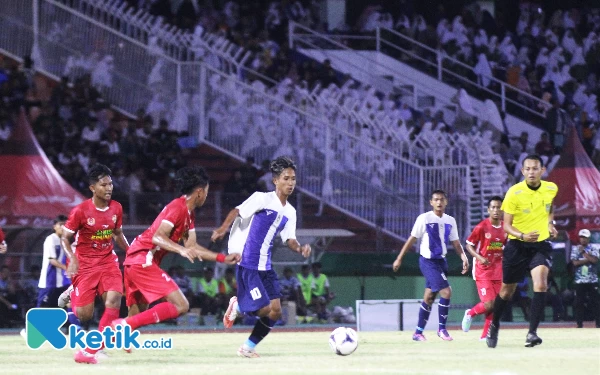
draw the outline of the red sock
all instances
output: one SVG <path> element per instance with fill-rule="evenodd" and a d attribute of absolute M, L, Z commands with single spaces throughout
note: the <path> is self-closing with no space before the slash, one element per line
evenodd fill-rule
<path fill-rule="evenodd" d="M 163 321 L 176 318 L 179 314 L 176 307 L 172 303 L 168 302 L 163 302 L 146 311 L 133 316 L 126 319 L 126 322 L 131 326 L 132 330 L 136 329 L 139 327 L 157 323 Z"/>
<path fill-rule="evenodd" d="M 488 331 L 489 327 L 492 322 L 493 318 L 493 312 L 489 312 L 491 313 L 486 314 L 485 321 L 481 337 L 484 338 L 487 336 Z"/>
<path fill-rule="evenodd" d="M 483 302 L 480 302 L 471 308 L 468 314 L 472 317 L 478 315 L 482 314 L 486 312 L 486 309 Z"/>
<path fill-rule="evenodd" d="M 106 327 L 110 325 L 112 321 L 119 318 L 119 309 L 106 307 L 104 312 L 100 320 L 99 324 L 98 331 L 103 332 Z M 104 349 L 104 343 L 100 349 L 94 349 L 86 348 L 85 351 L 91 354 L 95 354 L 99 350 Z"/>

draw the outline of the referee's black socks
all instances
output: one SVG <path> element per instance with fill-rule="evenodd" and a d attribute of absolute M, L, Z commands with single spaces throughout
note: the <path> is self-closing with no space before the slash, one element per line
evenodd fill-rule
<path fill-rule="evenodd" d="M 499 326 L 500 319 L 504 312 L 505 308 L 509 301 L 507 301 L 501 298 L 499 294 L 498 294 L 495 299 L 494 304 L 493 317 L 492 324 L 497 327 Z"/>
<path fill-rule="evenodd" d="M 529 331 L 531 333 L 536 333 L 540 321 L 544 313 L 546 292 L 534 292 L 531 304 L 530 322 Z"/>

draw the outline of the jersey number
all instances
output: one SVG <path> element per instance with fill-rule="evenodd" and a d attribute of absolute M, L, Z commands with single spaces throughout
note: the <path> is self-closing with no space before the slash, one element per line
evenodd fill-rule
<path fill-rule="evenodd" d="M 481 295 L 484 296 L 486 295 L 486 290 L 485 288 L 481 288 L 480 291 L 481 291 Z"/>
<path fill-rule="evenodd" d="M 161 275 L 167 282 L 171 281 L 171 279 L 166 273 L 162 273 Z"/>
<path fill-rule="evenodd" d="M 253 300 L 256 300 L 261 298 L 262 296 L 259 289 L 257 288 L 253 288 L 255 289 L 250 290 L 250 294 L 251 294 Z"/>

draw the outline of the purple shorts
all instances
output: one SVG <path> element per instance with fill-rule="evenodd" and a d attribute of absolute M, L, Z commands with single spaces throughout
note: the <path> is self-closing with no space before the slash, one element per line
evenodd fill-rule
<path fill-rule="evenodd" d="M 450 286 L 447 277 L 448 266 L 445 258 L 439 259 L 427 259 L 420 255 L 419 260 L 420 269 L 425 279 L 425 287 L 430 289 L 434 292 L 437 292 Z"/>
<path fill-rule="evenodd" d="M 270 304 L 271 299 L 272 300 L 281 298 L 281 291 L 277 275 L 274 270 L 261 271 L 245 268 L 238 264 L 236 277 L 238 287 L 237 294 L 240 310 L 245 313 L 253 313 Z"/>

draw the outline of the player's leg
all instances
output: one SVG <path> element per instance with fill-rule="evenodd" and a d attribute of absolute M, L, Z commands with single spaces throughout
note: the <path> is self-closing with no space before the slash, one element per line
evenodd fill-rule
<path fill-rule="evenodd" d="M 147 310 L 149 306 L 147 303 L 135 303 L 128 306 L 128 317 L 131 317 Z"/>
<path fill-rule="evenodd" d="M 78 274 L 73 280 L 74 289 L 71 295 L 71 303 L 72 311 L 81 322 L 86 322 L 92 319 L 94 311 L 94 302 L 97 292 L 98 282 L 95 278 L 99 275 L 95 273 L 86 273 L 84 274 Z M 94 364 L 98 363 L 94 353 L 91 352 L 86 349 L 79 350 L 75 353 L 74 358 L 75 362 L 80 363 Z"/>
<path fill-rule="evenodd" d="M 501 288 L 502 282 L 498 280 L 494 280 L 488 282 L 486 286 L 486 295 L 482 301 L 486 310 L 485 315 L 485 321 L 480 340 L 485 340 L 487 336 L 488 331 L 493 319 L 493 313 L 494 301 L 499 292 Z"/>
<path fill-rule="evenodd" d="M 259 317 L 249 337 L 246 341 L 238 350 L 238 355 L 242 357 L 253 358 L 258 356 L 255 350 L 256 346 L 268 335 L 277 320 L 281 318 L 281 305 L 280 301 L 281 293 L 280 287 L 276 273 L 272 270 L 264 271 L 256 271 L 243 269 L 240 273 L 242 277 L 242 286 L 240 289 L 240 283 L 238 279 L 238 295 L 241 290 L 240 299 L 240 308 L 244 311 L 260 306 L 263 306 L 254 312 Z M 268 301 L 267 305 L 264 304 Z"/>
<path fill-rule="evenodd" d="M 438 304 L 439 325 L 437 334 L 441 338 L 446 341 L 453 341 L 446 328 L 447 320 L 449 314 L 450 302 L 452 294 L 452 290 L 449 285 L 439 291 L 440 298 Z M 443 279 L 446 283 L 447 283 L 447 280 Z"/>
<path fill-rule="evenodd" d="M 432 284 L 431 280 L 435 277 L 436 271 L 435 267 L 433 267 L 430 260 L 421 256 L 419 259 L 419 266 L 422 274 L 425 278 L 425 289 L 422 303 L 420 307 L 417 325 L 412 338 L 415 341 L 427 341 L 423 333 L 423 332 L 431 312 L 431 308 L 436 296 L 436 293 L 432 292 Z"/>
<path fill-rule="evenodd" d="M 533 285 L 534 294 L 531 302 L 530 317 L 530 323 L 525 345 L 527 347 L 532 347 L 542 343 L 542 339 L 537 336 L 537 329 L 544 313 L 545 303 L 546 299 L 547 281 L 549 269 L 546 265 L 539 265 L 531 270 L 531 274 Z"/>
<path fill-rule="evenodd" d="M 136 303 L 147 304 L 164 298 L 166 301 L 157 304 L 151 308 L 133 315 L 130 313 L 127 319 L 119 319 L 112 322 L 113 326 L 125 324 L 130 325 L 132 329 L 172 319 L 189 312 L 189 303 L 176 283 L 161 269 L 154 264 L 145 268 L 140 265 L 131 265 L 125 267 L 125 284 L 127 292 L 127 303 L 130 307 Z"/>

